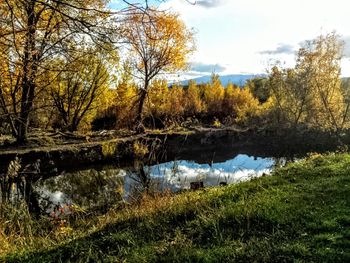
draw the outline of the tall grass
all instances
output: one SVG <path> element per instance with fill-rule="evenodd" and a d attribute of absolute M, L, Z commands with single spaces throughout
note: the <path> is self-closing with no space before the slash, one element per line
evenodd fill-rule
<path fill-rule="evenodd" d="M 28 251 L 46 248 L 46 249 L 54 247 L 74 239 L 85 236 L 105 227 L 107 225 L 131 218 L 135 217 L 140 218 L 148 214 L 151 214 L 163 207 L 170 205 L 173 195 L 169 192 L 160 193 L 153 191 L 148 191 L 143 193 L 139 192 L 139 198 L 130 202 L 124 202 L 124 205 L 117 204 L 110 209 L 105 214 L 101 214 L 87 211 L 76 205 L 68 207 L 69 211 L 65 214 L 64 208 L 58 216 L 55 213 L 38 215 L 31 213 L 27 203 L 24 199 L 12 200 L 8 199 L 0 203 L 0 257 L 9 253 L 17 253 L 22 254 Z"/>

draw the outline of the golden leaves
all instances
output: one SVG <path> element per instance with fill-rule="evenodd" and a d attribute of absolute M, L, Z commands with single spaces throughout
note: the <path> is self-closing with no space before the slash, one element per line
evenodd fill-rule
<path fill-rule="evenodd" d="M 187 29 L 184 23 L 179 19 L 178 14 L 162 12 L 155 10 L 149 10 L 148 14 L 141 14 L 135 10 L 125 21 L 124 26 L 125 38 L 132 48 L 131 53 L 131 59 L 135 61 L 134 64 L 138 71 L 147 75 L 151 79 L 161 72 L 174 72 L 186 68 L 188 56 L 194 51 L 194 47 L 193 32 Z"/>

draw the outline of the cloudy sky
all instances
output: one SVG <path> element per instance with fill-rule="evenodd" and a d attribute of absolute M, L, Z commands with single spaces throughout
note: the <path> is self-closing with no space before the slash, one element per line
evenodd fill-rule
<path fill-rule="evenodd" d="M 222 75 L 240 73 L 264 73 L 273 60 L 278 60 L 285 62 L 287 66 L 293 66 L 295 52 L 303 41 L 311 39 L 334 30 L 343 37 L 345 41 L 350 43 L 350 2 L 345 0 L 227 0 L 167 0 L 159 6 L 163 9 L 170 9 L 178 12 L 189 28 L 196 30 L 197 50 L 192 58 L 194 71 L 201 73 L 213 71 Z M 349 57 L 342 60 L 342 76 L 350 76 L 350 61 Z M 346 47 L 346 54 L 350 56 L 350 45 Z"/>

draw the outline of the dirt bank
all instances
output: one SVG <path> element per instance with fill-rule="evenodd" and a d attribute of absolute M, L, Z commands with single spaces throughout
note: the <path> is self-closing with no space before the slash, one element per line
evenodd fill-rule
<path fill-rule="evenodd" d="M 293 135 L 287 132 L 282 136 L 266 130 L 261 132 L 249 130 L 238 130 L 227 128 L 223 129 L 205 128 L 197 128 L 189 130 L 149 132 L 139 135 L 112 135 L 89 138 L 82 136 L 50 145 L 29 146 L 0 148 L 0 166 L 3 172 L 11 160 L 19 157 L 24 165 L 40 160 L 40 166 L 43 171 L 49 172 L 54 169 L 62 168 L 64 169 L 81 167 L 98 163 L 111 162 L 118 164 L 128 163 L 132 164 L 133 160 L 143 158 L 148 159 L 152 158 L 159 161 L 179 159 L 193 160 L 199 163 L 208 163 L 212 161 L 220 162 L 239 153 L 243 153 L 255 156 L 286 156 L 291 153 L 302 153 L 312 151 L 317 151 L 321 152 L 334 149 L 336 142 L 326 134 L 312 132 Z"/>

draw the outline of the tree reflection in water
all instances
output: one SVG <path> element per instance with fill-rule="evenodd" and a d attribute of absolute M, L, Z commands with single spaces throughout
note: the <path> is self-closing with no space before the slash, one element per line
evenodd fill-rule
<path fill-rule="evenodd" d="M 146 165 L 142 162 L 135 162 L 134 167 L 121 169 L 113 166 L 93 169 L 88 169 L 72 172 L 65 172 L 48 178 L 40 177 L 39 171 L 34 172 L 34 165 L 29 169 L 16 169 L 16 163 L 12 163 L 6 176 L 1 176 L 1 201 L 13 202 L 24 197 L 32 212 L 50 214 L 56 216 L 61 213 L 69 214 L 72 207 L 78 208 L 89 213 L 105 213 L 112 207 L 117 208 L 123 206 L 125 202 L 137 202 L 145 191 L 149 194 L 158 193 L 169 190 L 173 192 L 190 188 L 191 183 L 202 182 L 204 187 L 230 184 L 249 179 L 269 173 L 274 165 L 279 166 L 285 163 L 286 159 L 252 157 L 244 154 L 238 154 L 234 158 L 221 162 L 213 162 L 209 164 L 201 164 L 193 161 L 181 160 L 153 165 Z"/>
<path fill-rule="evenodd" d="M 20 159 L 16 157 L 15 160 L 11 161 L 8 168 L 7 172 L 3 174 L 0 174 L 0 203 L 9 203 L 15 206 L 20 205 L 22 200 L 25 200 L 28 206 L 29 211 L 34 214 L 39 215 L 41 212 L 40 206 L 38 201 L 39 197 L 37 193 L 33 190 L 33 182 L 39 179 L 40 171 L 40 160 L 36 161 L 34 164 L 30 164 L 23 167 Z"/>
<path fill-rule="evenodd" d="M 35 187 L 40 196 L 40 206 L 43 207 L 46 212 L 50 212 L 60 207 L 73 204 L 88 211 L 98 211 L 102 213 L 106 212 L 108 209 L 119 204 L 123 199 L 123 184 L 125 172 L 122 170 L 113 168 L 101 170 L 90 169 L 69 173 L 64 173 L 60 175 L 43 180 L 38 181 Z"/>

